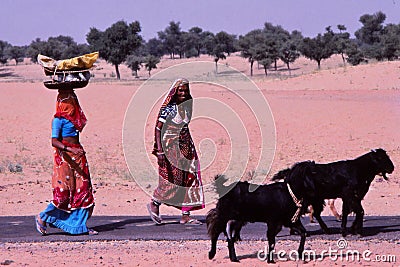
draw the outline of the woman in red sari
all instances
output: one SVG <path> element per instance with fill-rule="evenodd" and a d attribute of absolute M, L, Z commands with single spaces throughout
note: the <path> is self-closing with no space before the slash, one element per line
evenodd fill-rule
<path fill-rule="evenodd" d="M 159 207 L 162 203 L 182 210 L 181 224 L 201 224 L 201 222 L 190 217 L 190 211 L 201 209 L 205 207 L 203 190 L 201 178 L 199 161 L 193 141 L 191 137 L 188 125 L 191 119 L 192 113 L 192 98 L 189 88 L 189 82 L 185 79 L 178 79 L 172 85 L 163 102 L 159 112 L 155 128 L 155 139 L 153 153 L 157 157 L 159 169 L 159 185 L 155 190 L 151 201 L 147 206 L 149 212 L 152 220 L 157 224 L 161 224 L 162 220 L 159 211 Z"/>
<path fill-rule="evenodd" d="M 71 234 L 98 234 L 93 229 L 89 229 L 86 224 L 92 213 L 94 206 L 94 199 L 90 175 L 87 161 L 84 150 L 79 141 L 79 134 L 86 124 L 86 118 L 79 104 L 77 97 L 72 89 L 70 90 L 59 90 L 56 106 L 56 111 L 52 123 L 52 145 L 54 148 L 54 163 L 52 181 L 53 200 L 42 213 L 36 216 L 36 229 L 43 235 L 47 235 L 47 224 L 49 224 Z"/>

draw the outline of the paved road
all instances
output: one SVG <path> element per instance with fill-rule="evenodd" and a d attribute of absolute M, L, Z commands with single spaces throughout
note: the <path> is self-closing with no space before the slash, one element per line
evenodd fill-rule
<path fill-rule="evenodd" d="M 179 217 L 172 217 L 164 216 L 165 223 L 161 225 L 156 225 L 146 216 L 93 216 L 89 221 L 89 226 L 100 232 L 98 236 L 90 236 L 86 235 L 74 236 L 68 235 L 54 228 L 49 228 L 49 234 L 46 236 L 39 235 L 35 229 L 33 216 L 0 216 L 0 242 L 32 242 L 55 241 L 74 241 L 97 240 L 208 240 L 205 223 L 199 226 L 193 225 L 179 225 Z M 368 239 L 391 240 L 400 244 L 400 216 L 373 216 L 365 218 L 364 227 L 364 236 L 360 238 L 364 240 Z M 333 231 L 333 235 L 323 235 L 318 224 L 310 224 L 308 218 L 302 218 L 304 225 L 308 231 L 309 235 L 308 239 L 321 238 L 329 240 L 338 240 L 341 236 L 339 233 L 340 223 L 335 221 L 334 217 L 323 217 L 324 220 Z M 243 240 L 265 240 L 266 225 L 261 223 L 252 223 L 244 227 L 241 235 Z M 284 228 L 279 234 L 277 239 L 285 239 L 298 240 L 299 236 L 290 236 L 288 229 Z M 347 240 L 361 239 L 357 236 L 347 236 Z M 205 220 L 204 216 L 195 217 L 204 223 Z M 353 219 L 350 215 L 348 224 L 349 226 Z M 224 238 L 221 233 L 220 238 Z"/>

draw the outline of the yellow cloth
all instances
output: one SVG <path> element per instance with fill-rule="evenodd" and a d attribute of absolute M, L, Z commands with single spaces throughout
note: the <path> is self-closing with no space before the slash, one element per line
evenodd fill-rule
<path fill-rule="evenodd" d="M 99 53 L 100 52 L 94 52 L 92 53 L 91 53 L 76 57 L 70 59 L 60 60 L 57 61 L 49 57 L 42 55 L 38 54 L 38 61 L 40 65 L 49 69 L 55 69 L 57 66 L 57 70 L 69 70 L 77 68 L 80 69 L 90 69 L 96 61 L 98 59 Z"/>
<path fill-rule="evenodd" d="M 69 59 L 62 60 L 57 62 L 57 69 L 62 70 L 69 70 L 74 68 L 87 69 L 91 68 L 96 61 L 99 55 L 99 52 L 92 52 L 94 53 L 87 54 Z"/>

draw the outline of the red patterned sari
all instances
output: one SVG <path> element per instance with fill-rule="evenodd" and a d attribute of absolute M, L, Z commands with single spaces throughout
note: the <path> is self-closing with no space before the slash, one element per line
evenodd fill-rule
<path fill-rule="evenodd" d="M 53 195 L 53 199 L 52 203 L 58 208 L 67 211 L 69 211 L 80 208 L 87 208 L 94 205 L 94 200 L 91 182 L 87 160 L 85 154 L 80 157 L 76 157 L 70 152 L 62 151 L 55 148 L 54 151 L 54 164 L 52 181 Z M 85 115 L 79 104 L 78 99 L 73 91 L 61 91 L 57 97 L 55 117 L 64 117 L 70 121 L 80 133 L 86 124 L 87 120 Z M 62 140 L 64 145 L 71 147 L 84 148 L 79 144 L 72 144 Z"/>
<path fill-rule="evenodd" d="M 78 234 L 89 233 L 90 229 L 85 224 L 90 217 L 94 206 L 94 199 L 88 165 L 85 153 L 80 156 L 68 151 L 54 147 L 54 163 L 52 181 L 52 187 L 53 199 L 46 209 L 39 214 L 40 219 L 44 222 L 63 230 L 71 234 Z M 77 131 L 81 132 L 86 123 L 86 118 L 73 91 L 63 91 L 58 94 L 56 108 L 56 113 L 54 117 L 58 118 L 62 117 L 68 120 L 73 124 Z M 65 147 L 84 148 L 78 143 L 70 143 L 65 140 L 60 129 L 60 136 L 55 137 L 52 132 L 52 138 L 56 138 L 63 143 Z M 41 227 L 40 232 L 46 234 L 46 226 L 40 225 L 36 221 L 37 227 Z"/>
<path fill-rule="evenodd" d="M 81 208 L 88 208 L 94 205 L 94 199 L 87 160 L 85 155 L 76 158 L 71 152 L 62 151 L 55 148 L 54 151 L 54 163 L 52 181 L 53 199 L 52 201 L 53 205 L 62 210 L 69 211 Z M 82 148 L 81 144 L 71 144 L 63 141 L 63 144 L 70 147 L 77 147 Z"/>
<path fill-rule="evenodd" d="M 192 113 L 192 97 L 190 96 L 188 100 L 181 104 L 184 111 L 184 117 L 178 111 L 178 106 L 174 101 L 174 96 L 179 85 L 182 85 L 183 80 L 177 80 L 172 86 L 162 104 L 157 121 L 164 122 L 161 132 L 161 140 L 166 159 L 164 165 L 159 167 L 159 186 L 154 190 L 153 199 L 164 204 L 178 208 L 184 211 L 189 211 L 205 208 L 203 188 L 201 179 L 200 166 L 194 143 L 191 137 L 189 129 L 189 124 Z M 152 154 L 156 154 L 156 144 Z"/>

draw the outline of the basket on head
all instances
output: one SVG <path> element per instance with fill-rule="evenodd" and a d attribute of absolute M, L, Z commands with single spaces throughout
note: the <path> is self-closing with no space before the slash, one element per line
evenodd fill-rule
<path fill-rule="evenodd" d="M 97 52 L 92 53 L 69 59 L 61 60 L 57 61 L 49 57 L 38 54 L 38 62 L 43 68 L 46 76 L 50 76 L 51 80 L 45 81 L 44 84 L 47 89 L 67 90 L 81 88 L 87 86 L 90 78 L 90 74 L 89 69 L 92 68 L 94 63 L 97 60 L 99 53 Z"/>

